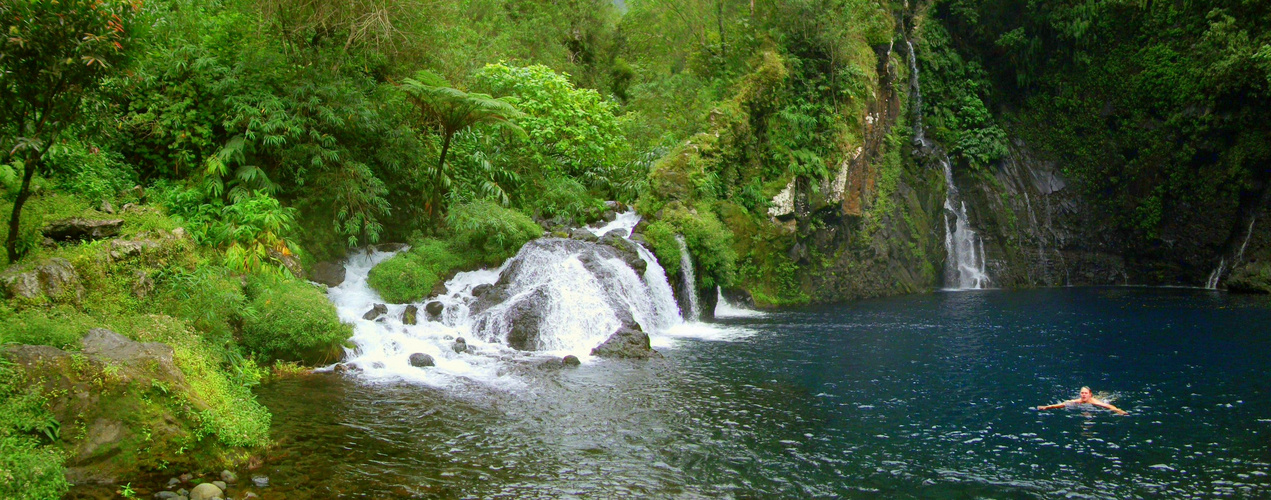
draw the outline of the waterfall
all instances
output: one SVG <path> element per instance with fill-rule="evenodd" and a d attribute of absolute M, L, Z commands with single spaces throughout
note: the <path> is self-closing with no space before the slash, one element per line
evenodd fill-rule
<path fill-rule="evenodd" d="M 1218 266 L 1212 271 L 1207 280 L 1205 288 L 1213 290 L 1216 289 L 1219 283 L 1225 267 L 1225 257 L 1220 259 Z"/>
<path fill-rule="evenodd" d="M 694 272 L 690 254 L 688 250 L 684 239 L 682 235 L 677 235 L 676 239 L 680 249 L 681 255 L 681 275 L 683 279 L 684 293 L 686 296 L 689 307 L 689 313 L 685 319 L 689 321 L 697 321 L 700 317 L 700 309 L 697 295 Z"/>
<path fill-rule="evenodd" d="M 912 43 L 906 39 L 908 50 L 908 56 L 910 71 L 910 82 L 914 120 L 914 143 L 926 147 L 925 132 L 922 119 L 922 98 L 920 88 L 918 67 L 916 58 Z"/>
<path fill-rule="evenodd" d="M 717 318 L 735 318 L 758 317 L 765 316 L 765 313 L 732 304 L 724 296 L 721 288 L 717 287 L 717 300 L 714 315 Z"/>
<path fill-rule="evenodd" d="M 947 187 L 947 196 L 944 204 L 945 212 L 945 243 L 947 256 L 945 274 L 945 287 L 952 289 L 983 289 L 990 284 L 986 269 L 986 261 L 982 240 L 971 226 L 967 215 L 965 202 L 959 201 L 958 191 L 954 183 L 950 163 L 947 157 L 942 157 L 941 162 L 944 170 Z"/>
<path fill-rule="evenodd" d="M 572 354 L 588 362 L 590 351 L 626 322 L 638 324 L 660 347 L 670 345 L 665 336 L 684 337 L 732 338 L 725 332 L 695 327 L 687 332 L 666 273 L 651 252 L 632 242 L 644 269 L 640 274 L 611 247 L 574 240 L 547 238 L 532 241 L 497 269 L 461 272 L 445 283 L 445 293 L 413 304 L 386 304 L 387 312 L 367 320 L 363 315 L 383 301 L 367 284 L 367 275 L 375 265 L 395 255 L 391 252 L 370 251 L 352 256 L 346 262 L 346 281 L 327 292 L 342 321 L 354 325 L 353 348 L 346 351 L 346 362 L 358 366 L 359 376 L 373 380 L 403 380 L 442 387 L 471 380 L 496 387 L 515 388 L 524 385 L 509 367 L 514 361 Z M 535 318 L 534 353 L 514 349 L 507 339 L 514 319 Z M 600 232 L 625 229 L 629 235 L 640 217 L 627 212 Z M 429 354 L 436 365 L 425 370 L 410 365 L 409 358 L 414 353 Z M 410 307 L 417 308 L 416 324 L 405 324 L 403 314 Z M 445 309 L 437 316 L 428 315 L 426 306 L 436 301 Z M 507 299 L 485 301 L 495 288 Z M 466 340 L 466 349 L 455 348 L 458 336 Z"/>
<path fill-rule="evenodd" d="M 1224 256 L 1220 261 L 1218 265 L 1211 273 L 1207 279 L 1205 288 L 1213 290 L 1217 288 L 1220 283 L 1223 274 L 1226 270 L 1226 261 Z M 1250 239 L 1256 221 L 1256 217 L 1251 218 L 1244 240 L 1233 258 L 1231 266 L 1234 269 L 1241 261 Z"/>

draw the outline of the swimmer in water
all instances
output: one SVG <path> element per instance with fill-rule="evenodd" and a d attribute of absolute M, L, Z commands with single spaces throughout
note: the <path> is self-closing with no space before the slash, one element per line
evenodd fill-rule
<path fill-rule="evenodd" d="M 1115 406 L 1094 397 L 1090 387 L 1082 387 L 1079 394 L 1079 398 L 1065 401 L 1060 403 L 1050 405 L 1038 406 L 1037 410 L 1047 410 L 1064 408 L 1071 405 L 1088 404 L 1109 410 L 1121 415 L 1125 415 L 1129 413 L 1120 409 Z"/>

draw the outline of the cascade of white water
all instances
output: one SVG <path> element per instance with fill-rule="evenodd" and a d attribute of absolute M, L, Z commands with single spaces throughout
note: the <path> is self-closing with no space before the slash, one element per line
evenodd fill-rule
<path fill-rule="evenodd" d="M 1243 259 L 1243 255 L 1251 237 L 1255 222 L 1256 222 L 1256 217 L 1252 217 L 1244 239 L 1234 260 L 1233 261 L 1233 265 L 1238 264 Z"/>
<path fill-rule="evenodd" d="M 950 163 L 947 158 L 941 158 L 947 185 L 947 195 L 944 206 L 946 214 L 945 220 L 946 224 L 945 246 L 947 254 L 945 276 L 946 289 L 983 289 L 991 283 L 987 273 L 982 240 L 971 226 L 967 215 L 965 203 L 958 200 L 958 192 L 953 180 Z"/>
<path fill-rule="evenodd" d="M 1218 265 L 1211 273 L 1207 279 L 1205 287 L 1207 289 L 1216 289 L 1220 281 L 1225 268 L 1225 258 L 1221 258 Z"/>
<path fill-rule="evenodd" d="M 367 320 L 364 315 L 383 300 L 366 283 L 371 268 L 394 255 L 390 252 L 369 251 L 351 256 L 346 263 L 346 281 L 327 291 L 342 321 L 354 326 L 353 347 L 346 352 L 346 363 L 356 365 L 362 377 L 374 380 L 403 380 L 443 387 L 467 380 L 510 390 L 525 384 L 508 369 L 509 360 L 523 359 L 527 353 L 510 348 L 507 338 L 513 317 L 529 309 L 538 320 L 536 351 L 542 356 L 572 354 L 590 363 L 590 349 L 602 342 L 621 325 L 622 318 L 629 318 L 650 334 L 655 348 L 672 347 L 678 338 L 690 337 L 711 340 L 730 340 L 747 335 L 743 330 L 684 322 L 664 269 L 651 252 L 639 245 L 634 245 L 645 266 L 644 273 L 637 273 L 627 262 L 579 241 L 546 239 L 533 242 L 499 268 L 459 273 L 445 284 L 445 293 L 414 304 L 386 304 L 387 312 Z M 505 287 L 507 299 L 474 314 L 480 299 L 473 292 L 484 285 Z M 605 227 L 592 230 L 601 233 L 624 228 L 629 236 L 640 217 L 627 212 Z M 430 354 L 436 365 L 426 369 L 411 366 L 409 359 L 413 353 Z M 435 301 L 445 307 L 439 317 L 427 314 L 425 304 Z M 415 325 L 404 323 L 404 313 L 409 306 L 417 309 Z M 466 349 L 455 348 L 458 337 L 464 337 Z M 691 284 L 691 262 L 684 266 Z"/>
<path fill-rule="evenodd" d="M 676 239 L 680 249 L 681 257 L 681 275 L 683 279 L 684 292 L 687 297 L 689 308 L 688 314 L 685 318 L 686 321 L 697 321 L 700 317 L 700 309 L 696 289 L 696 283 L 692 263 L 691 256 L 687 248 L 686 243 L 682 235 L 677 235 Z"/>
<path fill-rule="evenodd" d="M 918 68 L 914 49 L 912 43 L 906 40 L 906 44 L 908 48 L 908 58 L 910 70 L 910 84 L 912 97 L 911 102 L 913 107 L 914 123 L 914 142 L 920 145 L 926 146 L 925 131 L 923 126 L 922 113 L 922 98 L 920 89 Z"/>
<path fill-rule="evenodd" d="M 723 296 L 721 288 L 717 287 L 717 300 L 714 315 L 717 318 L 757 317 L 766 316 L 763 312 L 758 311 L 732 304 Z"/>

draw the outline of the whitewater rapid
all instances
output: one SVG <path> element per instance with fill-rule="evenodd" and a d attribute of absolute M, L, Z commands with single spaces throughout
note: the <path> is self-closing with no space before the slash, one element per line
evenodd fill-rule
<path fill-rule="evenodd" d="M 619 313 L 600 296 L 608 292 L 649 335 L 654 349 L 675 349 L 687 338 L 710 341 L 738 341 L 751 335 L 744 327 L 684 320 L 664 270 L 653 254 L 639 244 L 635 247 L 646 266 L 640 275 L 618 258 L 590 264 L 604 271 L 598 275 L 588 271 L 578 256 L 560 248 L 525 248 L 519 255 L 522 281 L 509 286 L 509 299 L 475 315 L 470 310 L 477 300 L 472 291 L 479 286 L 495 284 L 511 259 L 498 268 L 459 273 L 445 283 L 446 293 L 410 304 L 388 304 L 366 282 L 372 268 L 396 254 L 373 249 L 352 255 L 345 263 L 346 278 L 339 286 L 328 288 L 328 296 L 343 322 L 353 325 L 354 333 L 343 363 L 357 366 L 357 376 L 372 381 L 401 381 L 439 387 L 476 383 L 484 386 L 513 390 L 524 386 L 523 367 L 559 361 L 564 355 L 576 355 L 584 365 L 600 363 L 589 352 L 617 329 Z M 539 351 L 522 351 L 506 345 L 506 326 L 497 324 L 512 302 L 535 292 L 551 297 L 551 306 L 541 311 L 546 319 Z M 599 236 L 618 229 L 628 238 L 640 219 L 634 212 L 626 212 L 604 226 L 586 229 Z M 720 318 L 743 317 L 752 313 L 721 300 L 715 312 Z M 421 368 L 410 365 L 409 357 L 416 352 L 431 355 L 436 366 Z M 402 315 L 409 305 L 417 308 L 417 324 L 404 324 Z M 434 301 L 444 304 L 444 311 L 435 318 L 426 313 L 426 305 Z M 387 312 L 372 319 L 363 318 L 377 304 L 385 304 Z M 463 353 L 453 347 L 461 336 L 468 347 Z"/>

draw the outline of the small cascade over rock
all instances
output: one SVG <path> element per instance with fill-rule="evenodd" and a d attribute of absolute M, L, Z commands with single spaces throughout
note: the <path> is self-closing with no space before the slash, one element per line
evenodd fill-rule
<path fill-rule="evenodd" d="M 629 211 L 603 227 L 586 229 L 585 233 L 602 235 L 594 241 L 546 237 L 531 241 L 499 268 L 459 273 L 445 283 L 445 293 L 410 304 L 386 304 L 365 282 L 371 268 L 395 254 L 374 249 L 350 257 L 345 264 L 346 279 L 327 293 L 345 323 L 354 324 L 354 345 L 338 371 L 359 373 L 367 378 L 402 379 L 433 385 L 446 385 L 465 378 L 497 386 L 518 385 L 508 363 L 536 366 L 547 356 L 558 366 L 562 355 L 587 360 L 594 355 L 633 358 L 657 357 L 649 342 L 652 336 L 662 347 L 673 343 L 664 335 L 710 337 L 726 332 L 697 332 L 697 325 L 686 325 L 664 269 L 649 250 L 629 238 L 640 217 Z M 378 312 L 371 319 L 364 316 L 371 310 Z"/>
<path fill-rule="evenodd" d="M 701 317 L 696 288 L 696 284 L 692 260 L 685 241 L 682 235 L 677 235 L 676 240 L 679 246 L 681 257 L 681 275 L 683 279 L 683 287 L 685 298 L 688 305 L 688 313 L 685 318 L 690 321 L 696 321 Z"/>
<path fill-rule="evenodd" d="M 1251 216 L 1246 232 L 1241 244 L 1230 262 L 1230 268 L 1228 268 L 1226 257 L 1221 257 L 1217 266 L 1209 275 L 1206 281 L 1205 288 L 1213 290 L 1217 289 L 1225 273 L 1230 270 L 1236 269 L 1242 261 L 1245 251 L 1252 236 L 1254 227 L 1256 222 L 1256 217 Z"/>
<path fill-rule="evenodd" d="M 965 202 L 959 201 L 957 189 L 953 182 L 952 172 L 947 158 L 942 158 L 947 186 L 947 195 L 944 206 L 946 214 L 945 237 L 947 256 L 945 274 L 945 284 L 947 288 L 960 289 L 982 289 L 989 285 L 990 281 L 987 273 L 982 240 L 971 226 L 967 216 Z"/>
<path fill-rule="evenodd" d="M 912 42 L 906 40 L 908 52 L 908 59 L 910 70 L 911 104 L 913 109 L 914 123 L 913 127 L 914 131 L 914 143 L 921 147 L 927 147 L 923 123 L 922 108 L 922 99 L 919 80 L 919 73 L 915 53 Z"/>

